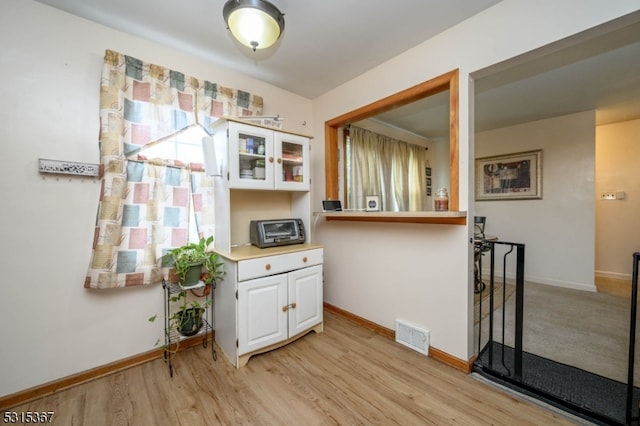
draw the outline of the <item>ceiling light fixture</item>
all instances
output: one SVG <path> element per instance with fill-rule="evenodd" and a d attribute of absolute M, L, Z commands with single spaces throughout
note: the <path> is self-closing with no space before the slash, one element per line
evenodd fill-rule
<path fill-rule="evenodd" d="M 228 28 L 234 37 L 242 44 L 253 49 L 265 49 L 271 46 L 280 38 L 285 26 L 284 15 L 280 12 L 276 6 L 265 0 L 228 0 L 223 7 L 223 16 Z"/>

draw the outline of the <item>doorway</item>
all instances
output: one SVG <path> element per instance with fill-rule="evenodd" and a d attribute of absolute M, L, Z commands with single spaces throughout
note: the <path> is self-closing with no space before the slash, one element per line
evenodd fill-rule
<path fill-rule="evenodd" d="M 626 383 L 629 345 L 630 299 L 597 291 L 595 276 L 606 273 L 623 279 L 628 291 L 630 284 L 633 252 L 639 249 L 640 235 L 634 235 L 640 206 L 630 202 L 637 190 L 625 177 L 634 176 L 638 164 L 621 167 L 627 158 L 637 158 L 636 147 L 640 120 L 640 82 L 635 76 L 640 75 L 640 13 L 636 13 L 473 74 L 475 91 L 475 158 L 537 148 L 543 150 L 543 196 L 541 200 L 474 202 L 474 214 L 487 217 L 486 232 L 506 240 L 525 244 L 527 253 L 523 312 L 524 351 L 555 364 L 562 364 L 619 383 Z M 625 423 L 624 411 L 611 422 Z M 603 193 L 614 193 L 614 200 L 602 200 Z M 507 268 L 503 275 L 511 279 L 514 271 Z M 549 365 L 547 373 L 547 380 L 554 374 Z M 506 309 L 515 309 L 510 303 L 505 303 Z M 632 215 L 623 219 L 623 211 Z M 510 328 L 506 319 L 502 328 Z"/>

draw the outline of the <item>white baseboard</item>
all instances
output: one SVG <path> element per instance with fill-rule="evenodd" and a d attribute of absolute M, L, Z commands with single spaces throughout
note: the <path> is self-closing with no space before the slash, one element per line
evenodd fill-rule
<path fill-rule="evenodd" d="M 594 282 L 588 283 L 576 282 L 559 280 L 547 277 L 531 276 L 525 276 L 525 281 L 530 282 L 571 289 L 592 292 L 598 292 Z M 515 274 L 507 272 L 506 277 L 508 281 L 515 281 Z M 502 274 L 496 274 L 495 279 L 502 279 Z M 483 279 L 489 276 L 489 272 L 487 269 L 486 274 L 483 274 Z"/>
<path fill-rule="evenodd" d="M 525 277 L 525 280 L 528 281 L 542 284 L 571 289 L 592 292 L 597 292 L 597 288 L 593 282 L 589 283 L 585 283 L 566 281 L 552 279 L 548 278 L 538 277 Z"/>

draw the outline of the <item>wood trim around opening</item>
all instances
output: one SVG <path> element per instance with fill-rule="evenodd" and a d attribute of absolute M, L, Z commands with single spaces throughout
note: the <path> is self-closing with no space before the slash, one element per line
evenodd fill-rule
<path fill-rule="evenodd" d="M 413 102 L 444 91 L 449 90 L 450 161 L 449 166 L 450 173 L 449 206 L 451 211 L 459 211 L 459 70 L 457 69 L 424 82 L 332 119 L 325 122 L 325 191 L 326 199 L 339 199 L 338 164 L 338 129 L 347 125 Z"/>

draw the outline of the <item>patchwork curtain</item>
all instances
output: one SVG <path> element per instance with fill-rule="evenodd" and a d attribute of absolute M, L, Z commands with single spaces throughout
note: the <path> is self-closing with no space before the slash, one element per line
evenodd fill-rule
<path fill-rule="evenodd" d="M 421 211 L 423 207 L 425 188 L 425 155 L 424 148 L 369 131 L 352 125 L 349 130 L 348 165 L 348 205 L 354 209 L 365 209 L 366 195 L 378 195 L 383 211 Z"/>
<path fill-rule="evenodd" d="M 190 205 L 192 201 L 200 236 L 213 235 L 213 193 L 211 181 L 204 174 L 201 165 L 187 165 L 174 161 L 150 161 L 141 155 L 146 145 L 159 142 L 191 126 L 200 126 L 209 133 L 210 125 L 223 116 L 261 115 L 263 105 L 262 98 L 236 89 L 230 89 L 112 51 L 108 49 L 105 54 L 101 85 L 100 108 L 100 144 L 101 167 L 103 171 L 91 261 L 84 284 L 85 288 L 111 288 L 146 285 L 160 282 L 169 273 L 158 261 L 166 251 L 188 242 L 190 222 Z"/>

